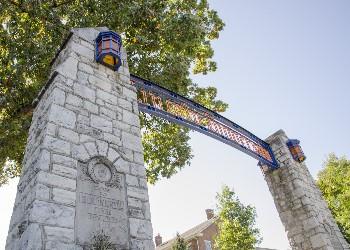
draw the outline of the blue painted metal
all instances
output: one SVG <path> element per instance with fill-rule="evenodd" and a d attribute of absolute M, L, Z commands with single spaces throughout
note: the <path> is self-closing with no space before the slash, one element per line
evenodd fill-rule
<path fill-rule="evenodd" d="M 122 45 L 122 41 L 120 35 L 115 32 L 111 31 L 106 31 L 104 32 L 100 32 L 96 39 L 95 40 L 95 57 L 96 61 L 116 71 L 118 70 L 118 69 L 121 65 L 121 54 L 120 50 Z M 108 64 L 103 61 L 103 58 L 107 56 L 108 55 L 109 55 L 113 57 L 115 61 L 115 64 L 113 65 Z M 100 42 L 102 42 L 101 47 L 101 51 L 98 51 L 98 46 Z M 106 46 L 107 44 L 108 42 L 108 46 Z"/>
<path fill-rule="evenodd" d="M 306 158 L 306 157 L 300 145 L 300 141 L 296 139 L 289 139 L 286 143 L 291 153 L 294 160 L 300 163 L 304 161 Z"/>
<path fill-rule="evenodd" d="M 213 111 L 208 109 L 201 105 L 187 98 L 173 92 L 152 82 L 139 77 L 135 75 L 131 75 L 131 82 L 137 87 L 139 96 L 142 92 L 150 94 L 146 99 L 153 97 L 159 102 L 155 104 L 152 100 L 148 102 L 139 98 L 139 110 L 146 113 L 160 117 L 174 123 L 179 124 L 209 136 L 222 142 L 234 147 L 239 150 L 257 159 L 262 163 L 267 165 L 272 169 L 278 168 L 278 165 L 270 146 L 264 141 L 242 127 Z M 194 121 L 195 119 L 191 120 L 182 115 L 176 114 L 172 111 L 164 107 L 165 102 L 169 102 L 171 105 L 175 105 L 176 108 L 183 107 L 182 111 L 195 113 L 196 117 L 200 116 L 214 126 L 203 125 L 198 122 Z"/>

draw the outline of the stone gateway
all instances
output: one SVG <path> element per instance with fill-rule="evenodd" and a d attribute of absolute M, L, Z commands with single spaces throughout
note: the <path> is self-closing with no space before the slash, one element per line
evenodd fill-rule
<path fill-rule="evenodd" d="M 292 249 L 340 250 L 349 248 L 323 198 L 305 164 L 294 159 L 287 145 L 288 139 L 283 131 L 279 131 L 264 141 L 259 139 L 259 145 L 252 144 L 241 136 L 244 134 L 254 140 L 259 138 L 237 125 L 194 102 L 153 84 L 134 76 L 131 84 L 126 53 L 122 47 L 117 59 L 103 61 L 107 64 L 116 63 L 111 69 L 95 62 L 95 40 L 102 31 L 107 31 L 107 28 L 84 28 L 73 30 L 53 62 L 52 69 L 49 79 L 35 102 L 35 107 L 26 147 L 21 176 L 18 186 L 5 249 L 10 250 L 92 250 L 102 240 L 113 248 L 120 250 L 154 250 L 153 235 L 140 129 L 139 108 L 162 111 L 160 98 L 146 93 L 138 104 L 136 87 L 161 89 L 160 94 L 180 99 L 192 107 L 203 109 L 207 115 L 210 113 L 234 130 L 230 131 L 221 126 L 211 126 L 205 127 L 199 122 L 197 114 L 178 118 L 180 107 L 169 102 L 168 118 L 183 121 L 187 119 L 193 129 L 199 127 L 208 135 L 227 143 L 229 138 L 234 146 L 251 155 L 255 152 L 257 159 L 261 155 L 270 160 L 261 165 L 264 175 L 290 242 Z M 105 57 L 110 58 L 108 52 L 109 46 L 102 41 L 101 52 L 106 44 Z M 153 106 L 149 108 L 151 98 Z M 108 35 L 114 32 L 102 33 Z M 119 67 L 117 72 L 112 70 Z"/>

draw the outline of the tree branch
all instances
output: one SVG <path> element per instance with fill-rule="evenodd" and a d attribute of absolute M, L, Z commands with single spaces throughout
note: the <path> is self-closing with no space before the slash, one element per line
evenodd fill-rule
<path fill-rule="evenodd" d="M 22 0 L 21 3 L 19 3 L 13 0 L 9 0 L 9 3 L 15 6 L 21 10 L 22 12 L 27 13 L 28 13 L 27 9 L 25 8 L 24 8 Z"/>
<path fill-rule="evenodd" d="M 51 6 L 51 8 L 57 8 L 64 5 L 68 4 L 74 1 L 75 0 L 66 0 L 68 1 L 64 1 L 60 3 L 57 3 L 55 0 L 54 2 Z"/>

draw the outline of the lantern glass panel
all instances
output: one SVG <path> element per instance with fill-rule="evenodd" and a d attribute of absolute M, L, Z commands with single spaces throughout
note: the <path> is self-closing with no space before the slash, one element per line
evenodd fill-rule
<path fill-rule="evenodd" d="M 102 42 L 101 40 L 98 44 L 98 53 L 101 53 L 102 49 Z"/>
<path fill-rule="evenodd" d="M 112 49 L 116 51 L 119 51 L 119 44 L 114 40 L 112 40 Z"/>
<path fill-rule="evenodd" d="M 106 55 L 103 59 L 103 62 L 109 65 L 114 66 L 115 64 L 114 57 L 110 55 Z"/>
<path fill-rule="evenodd" d="M 105 49 L 109 49 L 110 47 L 110 41 L 106 40 L 108 41 L 105 41 Z"/>

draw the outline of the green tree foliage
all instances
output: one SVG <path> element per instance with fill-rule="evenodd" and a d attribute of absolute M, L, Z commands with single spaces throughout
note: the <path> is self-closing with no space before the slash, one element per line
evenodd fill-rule
<path fill-rule="evenodd" d="M 246 206 L 242 204 L 233 191 L 227 186 L 223 186 L 221 193 L 218 193 L 216 197 L 217 201 L 218 218 L 217 223 L 219 231 L 215 239 L 215 248 L 222 250 L 247 250 L 254 249 L 255 245 L 261 242 L 259 230 L 255 226 L 256 215 L 255 208 L 250 205 Z"/>
<path fill-rule="evenodd" d="M 317 184 L 321 191 L 341 231 L 348 242 L 350 243 L 350 161 L 344 157 L 339 158 L 334 154 L 330 154 L 326 162 L 325 162 L 323 170 L 318 173 L 318 177 Z"/>
<path fill-rule="evenodd" d="M 189 79 L 190 68 L 195 73 L 205 73 L 216 70 L 216 64 L 212 61 L 213 51 L 210 40 L 217 39 L 224 25 L 217 12 L 211 9 L 206 0 L 137 0 L 133 1 L 121 0 L 43 0 L 39 1 L 29 0 L 8 0 L 0 2 L 0 186 L 9 179 L 20 174 L 24 148 L 32 114 L 31 103 L 46 80 L 50 62 L 72 27 L 85 27 L 106 26 L 122 35 L 123 43 L 127 50 L 130 69 L 133 73 L 161 84 L 165 87 L 191 98 L 216 111 L 223 111 L 228 107 L 225 103 L 215 100 L 216 88 L 201 88 Z M 162 177 L 169 177 L 187 164 L 191 158 L 191 151 L 188 141 L 188 130 L 160 119 L 155 119 L 142 115 L 143 143 L 145 147 L 145 159 L 147 166 L 148 179 L 152 184 Z"/>
<path fill-rule="evenodd" d="M 174 245 L 172 246 L 172 250 L 188 250 L 188 249 L 187 245 L 185 241 L 179 234 L 178 232 L 177 235 Z"/>
<path fill-rule="evenodd" d="M 111 241 L 110 236 L 106 235 L 103 231 L 99 233 L 94 235 L 92 239 L 92 243 L 90 247 L 89 246 L 89 250 L 118 250 L 116 246 Z"/>

